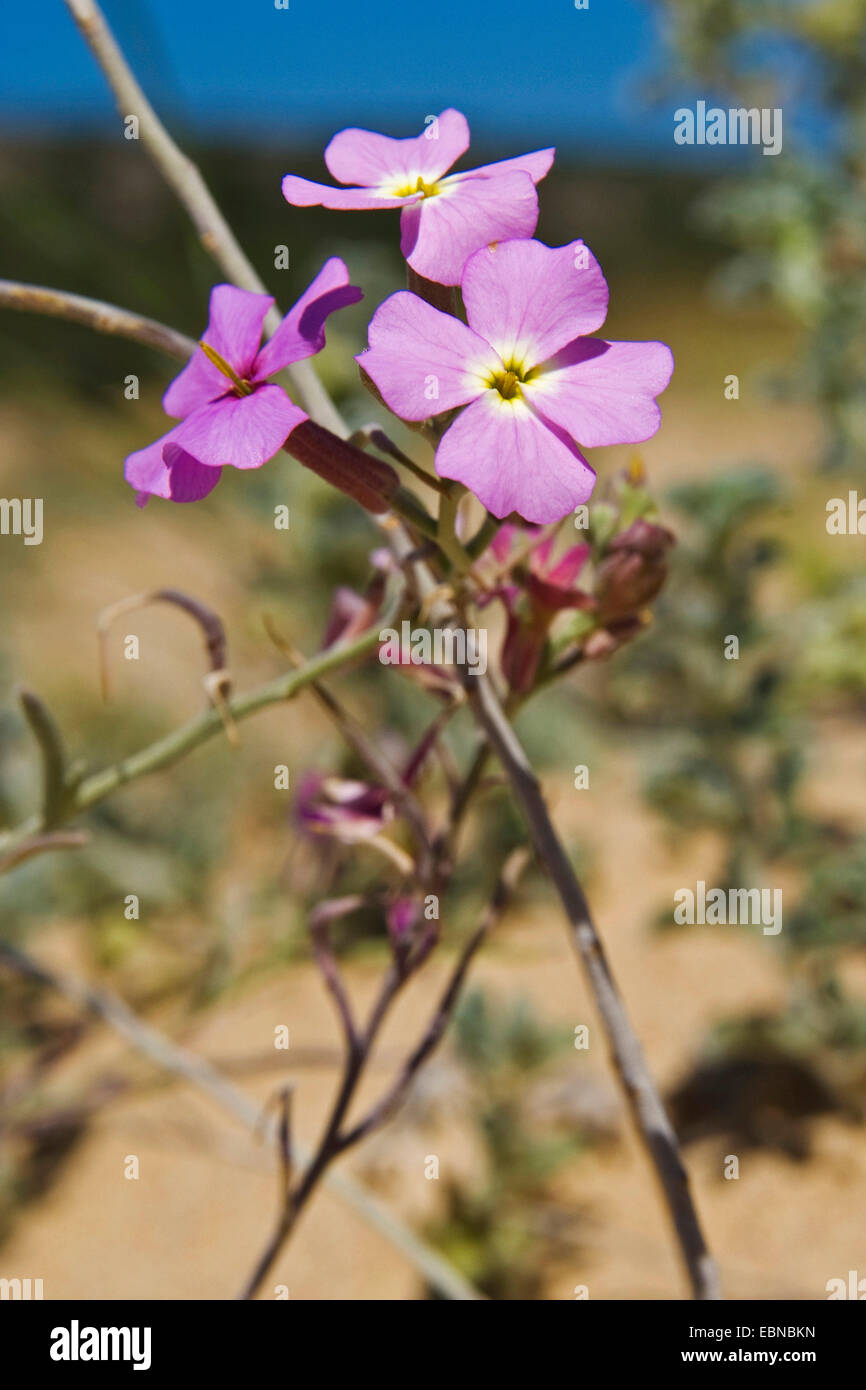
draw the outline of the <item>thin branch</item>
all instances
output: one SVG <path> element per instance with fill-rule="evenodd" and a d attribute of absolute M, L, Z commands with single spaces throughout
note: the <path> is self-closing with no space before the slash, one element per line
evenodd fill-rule
<path fill-rule="evenodd" d="M 385 1122 L 399 1109 L 418 1071 L 438 1045 L 450 1020 L 472 960 L 505 911 L 529 858 L 527 851 L 518 848 L 509 857 L 479 924 L 466 943 L 427 1028 L 416 1047 L 406 1060 L 397 1079 L 382 1098 L 361 1121 L 338 1137 L 340 1151 L 352 1147 Z"/>
<path fill-rule="evenodd" d="M 416 1073 L 438 1045 L 449 1021 L 473 957 L 504 909 L 526 863 L 526 852 L 518 851 L 507 861 L 482 920 L 462 951 L 443 994 L 419 1042 L 405 1062 L 392 1087 L 367 1116 L 347 1132 L 342 1127 L 382 1025 L 398 993 L 428 955 L 435 938 L 431 934 L 406 970 L 393 965 L 386 976 L 360 1039 L 355 1035 L 347 1053 L 342 1081 L 321 1140 L 296 1189 L 284 1196 L 277 1222 L 240 1297 L 245 1300 L 253 1299 L 293 1231 L 298 1219 L 311 1194 L 337 1157 L 387 1120 L 402 1103 Z"/>
<path fill-rule="evenodd" d="M 385 977 L 362 1034 L 347 1051 L 342 1079 L 323 1134 L 312 1160 L 306 1168 L 297 1187 L 283 1200 L 274 1229 L 268 1239 L 239 1298 L 249 1300 L 255 1296 L 293 1231 L 299 1216 L 319 1182 L 341 1150 L 340 1131 L 379 1032 L 394 1000 L 413 973 L 427 957 L 435 939 L 431 934 L 421 945 L 410 962 L 392 964 Z"/>
<path fill-rule="evenodd" d="M 156 166 L 191 218 L 203 246 L 217 262 L 231 282 L 240 288 L 257 293 L 269 292 L 243 251 L 194 162 L 179 148 L 158 117 L 132 72 L 96 0 L 65 0 L 67 7 L 113 92 L 121 119 L 133 114 L 138 118 L 140 139 Z M 288 373 L 304 406 L 314 418 L 343 435 L 347 433 L 344 423 L 309 362 L 303 361 L 290 366 Z M 273 306 L 265 321 L 266 332 L 273 334 L 280 322 L 280 311 Z"/>
<path fill-rule="evenodd" d="M 453 792 L 447 829 L 445 832 L 450 852 L 454 852 L 459 831 L 471 801 L 480 784 L 490 756 L 490 744 L 486 741 L 480 741 L 467 772 Z"/>
<path fill-rule="evenodd" d="M 465 682 L 480 723 L 504 768 L 515 795 L 524 812 L 535 848 L 565 907 L 572 941 L 603 1023 L 612 1060 L 638 1132 L 655 1168 L 695 1298 L 708 1301 L 721 1297 L 716 1266 L 705 1243 L 676 1136 L 619 993 L 583 891 L 553 825 L 538 781 L 489 681 L 466 673 Z"/>
<path fill-rule="evenodd" d="M 109 630 L 116 618 L 154 603 L 162 602 L 176 606 L 189 614 L 198 625 L 204 637 L 210 677 L 217 677 L 224 694 L 231 688 L 228 667 L 227 639 L 224 625 L 218 614 L 202 602 L 181 591 L 172 589 L 158 589 L 130 596 L 111 604 L 100 613 L 97 623 L 97 633 L 100 649 L 100 669 L 103 698 L 107 700 L 110 694 L 109 672 L 106 645 Z"/>
<path fill-rule="evenodd" d="M 283 1196 L 276 1223 L 239 1297 L 244 1302 L 255 1297 L 293 1230 L 301 1211 L 338 1152 L 337 1139 L 341 1125 L 353 1098 L 371 1048 L 389 1007 L 403 980 L 393 965 L 389 970 L 361 1039 L 347 1051 L 341 1083 L 321 1140 L 296 1189 Z"/>
<path fill-rule="evenodd" d="M 70 975 L 57 973 L 11 945 L 0 943 L 0 961 L 21 975 L 36 980 L 63 995 L 81 1009 L 103 1020 L 136 1051 L 211 1097 L 223 1109 L 254 1134 L 261 1131 L 261 1106 L 244 1092 L 234 1086 L 211 1063 L 181 1047 L 138 1017 L 119 997 L 103 989 L 96 989 Z M 324 1180 L 332 1191 L 406 1256 L 416 1269 L 446 1298 L 462 1301 L 478 1300 L 481 1296 L 446 1259 L 420 1239 L 362 1185 L 350 1177 L 333 1172 L 326 1175 Z M 309 1157 L 293 1138 L 292 1150 L 295 1161 L 306 1162 Z M 271 1128 L 276 1135 L 278 1121 L 273 1121 Z"/>
<path fill-rule="evenodd" d="M 333 998 L 344 1035 L 347 1056 L 357 1050 L 360 1040 L 350 1000 L 331 946 L 328 924 L 337 917 L 355 910 L 365 902 L 363 896 L 355 894 L 319 906 L 310 913 L 309 927 L 315 961 L 327 988 Z"/>
<path fill-rule="evenodd" d="M 51 288 L 0 280 L 0 307 L 40 314 L 81 324 L 101 333 L 126 338 L 185 361 L 196 351 L 197 342 L 156 321 L 108 303 Z"/>
<path fill-rule="evenodd" d="M 97 624 L 100 660 L 100 674 L 103 700 L 110 699 L 109 663 L 107 642 L 111 625 L 120 616 L 135 611 L 152 603 L 162 602 L 177 606 L 189 614 L 198 625 L 204 637 L 209 670 L 202 682 L 209 700 L 220 714 L 228 740 L 235 747 L 238 743 L 238 735 L 226 705 L 226 699 L 231 689 L 231 676 L 228 667 L 227 639 L 223 622 L 217 613 L 199 600 L 179 590 L 161 589 L 127 597 L 111 604 L 100 613 Z"/>
<path fill-rule="evenodd" d="M 419 465 L 394 444 L 379 424 L 373 423 L 358 429 L 350 436 L 349 441 L 365 449 L 370 445 L 407 469 L 424 484 L 440 494 L 448 491 L 450 484 Z"/>
<path fill-rule="evenodd" d="M 94 806 L 125 784 L 171 765 L 184 755 L 223 730 L 223 711 L 211 707 L 161 739 L 115 764 L 83 778 L 69 793 L 62 808 L 62 818 L 66 820 Z M 225 711 L 235 724 L 262 709 L 286 702 L 317 679 L 353 662 L 377 645 L 380 626 L 378 622 L 352 642 L 335 644 L 311 659 L 303 669 L 286 673 L 248 692 L 236 695 L 225 701 Z M 7 855 L 44 828 L 42 816 L 37 815 L 0 839 L 0 854 Z M 400 590 L 396 587 L 381 623 L 387 626 L 399 606 Z"/>
<path fill-rule="evenodd" d="M 61 735 L 54 719 L 44 702 L 33 691 L 22 687 L 18 692 L 20 705 L 38 746 L 42 765 L 42 781 L 43 785 L 41 821 L 44 829 L 50 829 L 64 819 L 64 808 L 72 787 L 67 768 L 66 753 Z"/>
<path fill-rule="evenodd" d="M 0 857 L 0 875 L 10 871 L 23 862 L 42 853 L 81 848 L 89 842 L 90 836 L 86 831 L 59 831 L 26 838 L 19 842 L 15 848 Z"/>
<path fill-rule="evenodd" d="M 419 845 L 418 876 L 423 883 L 432 883 L 435 873 L 434 850 L 426 815 L 414 794 L 391 761 L 368 736 L 359 722 L 321 681 L 312 681 L 311 689 L 349 746 L 372 773 L 389 792 L 415 833 Z"/>
<path fill-rule="evenodd" d="M 281 1091 L 279 1097 L 278 1147 L 283 1187 L 286 1194 L 290 1193 L 295 1159 L 295 1148 L 292 1131 L 291 1112 L 293 1089 L 291 1085 L 287 1085 Z"/>

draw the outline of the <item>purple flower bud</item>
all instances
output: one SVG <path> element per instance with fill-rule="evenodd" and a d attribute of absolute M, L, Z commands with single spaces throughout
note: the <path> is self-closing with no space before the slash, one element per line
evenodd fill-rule
<path fill-rule="evenodd" d="M 345 844 L 351 844 L 374 838 L 394 816 L 386 788 L 357 781 L 310 773 L 304 777 L 296 797 L 295 813 L 301 829 L 312 834 L 329 836 Z"/>
<path fill-rule="evenodd" d="M 553 556 L 555 534 L 545 536 L 541 530 L 522 530 L 509 524 L 500 529 L 491 547 L 494 557 L 503 565 L 513 553 L 516 564 L 508 581 L 497 588 L 496 594 L 505 604 L 508 618 L 501 658 L 503 673 L 513 691 L 524 694 L 532 689 L 553 621 L 558 613 L 566 609 L 585 609 L 594 607 L 594 598 L 578 587 L 576 582 L 590 552 L 587 545 L 573 546 L 555 560 Z M 526 558 L 525 547 L 534 535 L 538 538 Z"/>
<path fill-rule="evenodd" d="M 385 586 L 385 575 L 380 573 L 375 577 L 363 596 L 347 586 L 339 586 L 334 593 L 331 607 L 321 645 L 322 651 L 340 642 L 349 642 L 358 637 L 375 622 L 380 608 Z"/>
<path fill-rule="evenodd" d="M 505 637 L 500 658 L 503 674 L 511 690 L 518 693 L 526 693 L 532 689 L 548 634 L 549 622 L 540 615 L 534 615 L 530 607 L 524 603 L 517 603 L 509 610 Z"/>
<path fill-rule="evenodd" d="M 375 514 L 388 510 L 389 501 L 399 487 L 399 476 L 391 466 L 362 451 L 308 418 L 292 430 L 282 447 L 306 467 Z"/>
<path fill-rule="evenodd" d="M 389 935 L 394 946 L 400 947 L 406 944 L 419 917 L 419 904 L 416 899 L 405 897 L 401 897 L 392 901 L 387 908 L 386 918 Z"/>
<path fill-rule="evenodd" d="M 663 587 L 668 573 L 667 552 L 676 541 L 671 531 L 640 518 L 611 541 L 608 552 L 599 569 L 596 593 L 601 618 L 607 624 L 636 613 L 654 599 Z"/>

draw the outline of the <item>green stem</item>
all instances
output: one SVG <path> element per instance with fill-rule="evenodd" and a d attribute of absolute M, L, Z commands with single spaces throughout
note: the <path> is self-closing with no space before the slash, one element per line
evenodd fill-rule
<path fill-rule="evenodd" d="M 500 520 L 488 513 L 479 530 L 466 547 L 467 553 L 473 562 L 479 558 L 487 549 L 499 529 L 503 524 Z"/>
<path fill-rule="evenodd" d="M 440 499 L 436 537 L 438 545 L 458 574 L 465 574 L 470 567 L 471 561 L 456 534 L 456 523 L 458 506 L 465 490 L 461 485 L 455 483 L 448 492 L 442 494 Z"/>
<path fill-rule="evenodd" d="M 401 488 L 389 497 L 388 502 L 389 508 L 422 534 L 438 543 L 440 539 L 436 522 L 409 489 Z"/>
<path fill-rule="evenodd" d="M 428 471 L 401 450 L 394 443 L 380 427 L 373 425 L 356 430 L 349 438 L 348 442 L 362 449 L 371 446 L 410 471 L 427 486 L 440 493 L 447 493 L 451 484 Z"/>
<path fill-rule="evenodd" d="M 62 817 L 67 794 L 66 756 L 61 735 L 53 718 L 44 703 L 32 691 L 22 688 L 19 692 L 19 702 L 39 748 L 43 766 L 43 802 L 40 820 L 41 828 L 48 829 L 58 824 Z"/>

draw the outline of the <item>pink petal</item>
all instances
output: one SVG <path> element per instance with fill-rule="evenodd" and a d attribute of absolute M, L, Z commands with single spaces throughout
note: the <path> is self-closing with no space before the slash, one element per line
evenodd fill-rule
<path fill-rule="evenodd" d="M 210 298 L 209 323 L 202 339 L 213 347 L 242 378 L 249 374 L 260 342 L 264 317 L 274 302 L 271 297 L 245 291 L 224 283 L 213 288 Z M 214 400 L 231 388 L 230 382 L 199 348 L 168 388 L 163 398 L 163 408 L 171 416 L 181 420 L 208 402 Z"/>
<path fill-rule="evenodd" d="M 231 390 L 231 383 L 225 376 L 198 347 L 187 364 L 166 390 L 162 402 L 165 413 L 177 419 L 182 419 L 197 409 Z"/>
<path fill-rule="evenodd" d="M 581 544 L 568 549 L 544 576 L 545 580 L 550 584 L 566 589 L 570 588 L 578 576 L 590 554 L 590 546 L 586 544 Z"/>
<path fill-rule="evenodd" d="M 513 545 L 517 539 L 525 534 L 521 529 L 512 523 L 506 523 L 498 529 L 490 546 L 490 551 L 499 564 L 504 564 L 509 556 Z"/>
<path fill-rule="evenodd" d="M 164 447 L 174 439 L 176 426 L 164 436 L 142 449 L 132 453 L 126 458 L 124 466 L 124 475 L 127 482 L 140 494 L 154 495 L 165 498 L 170 498 L 170 483 L 169 470 L 163 456 Z"/>
<path fill-rule="evenodd" d="M 171 500 L 178 503 L 187 503 L 201 500 L 215 488 L 222 474 L 222 468 L 207 467 L 191 456 L 178 443 L 168 443 L 164 449 L 164 459 L 169 468 Z"/>
<path fill-rule="evenodd" d="M 282 388 L 275 385 L 262 385 L 247 397 L 228 396 L 205 406 L 188 417 L 171 432 L 174 440 L 203 465 L 213 468 L 228 465 L 243 469 L 259 467 L 275 455 L 293 429 L 309 417 L 291 402 Z"/>
<path fill-rule="evenodd" d="M 231 285 L 217 285 L 211 292 L 209 322 L 202 339 L 215 349 L 235 370 L 240 377 L 248 375 L 260 343 L 264 318 L 274 302 L 272 297 L 243 290 Z"/>
<path fill-rule="evenodd" d="M 580 336 L 593 331 L 603 323 L 607 311 L 608 287 L 597 261 L 580 240 L 560 248 L 548 248 L 537 240 L 508 241 L 476 252 L 466 264 L 461 287 L 469 324 L 496 348 L 504 362 L 531 369 Z"/>
<path fill-rule="evenodd" d="M 428 125 L 420 136 L 406 139 L 395 139 L 369 131 L 353 128 L 343 130 L 333 137 L 325 152 L 325 163 L 333 177 L 340 183 L 364 185 L 370 187 L 387 184 L 398 186 L 409 181 L 414 185 L 420 175 L 427 183 L 436 180 L 469 148 L 469 127 L 463 114 L 449 107 Z"/>
<path fill-rule="evenodd" d="M 672 351 L 661 342 L 607 342 L 597 339 L 583 339 L 573 343 L 544 365 L 540 373 L 523 387 L 526 398 L 545 419 L 553 422 L 586 447 L 642 442 L 652 436 L 659 428 L 661 412 L 654 399 L 668 385 L 674 366 Z"/>
<path fill-rule="evenodd" d="M 502 364 L 487 343 L 458 319 L 436 309 L 417 296 L 406 291 L 399 291 L 385 300 L 375 313 L 368 330 L 370 348 L 355 359 L 372 379 L 389 408 L 402 419 L 419 421 L 472 401 L 488 386 L 490 374 L 502 371 Z"/>
<path fill-rule="evenodd" d="M 491 389 L 461 413 L 443 436 L 436 454 L 436 469 L 441 477 L 458 479 L 474 493 L 494 516 L 501 518 L 515 512 L 529 522 L 545 524 L 560 520 L 591 495 L 596 475 L 573 443 L 558 431 L 550 430 L 519 397 L 506 400 Z"/>
<path fill-rule="evenodd" d="M 325 324 L 329 315 L 336 310 L 358 301 L 364 296 L 360 288 L 349 285 L 349 271 L 340 257 L 333 257 L 327 261 L 306 291 L 283 319 L 277 331 L 258 353 L 253 368 L 253 380 L 260 381 L 291 363 L 313 355 L 321 350 L 325 343 Z"/>
<path fill-rule="evenodd" d="M 552 532 L 545 536 L 542 534 L 538 543 L 531 552 L 530 561 L 531 570 L 539 576 L 546 576 L 556 538 L 556 532 Z"/>
<path fill-rule="evenodd" d="M 282 182 L 282 194 L 291 205 L 300 207 L 321 206 L 336 210 L 368 210 L 404 207 L 419 200 L 423 196 L 420 192 L 404 197 L 395 197 L 387 193 L 365 188 L 337 188 L 321 184 L 292 175 L 286 175 Z"/>
<path fill-rule="evenodd" d="M 537 194 L 531 178 L 525 171 L 516 169 L 494 177 L 470 176 L 445 180 L 439 192 L 424 199 L 422 203 L 405 209 L 401 217 L 401 250 L 406 260 L 419 275 L 436 282 L 451 285 L 459 284 L 467 257 L 489 243 L 509 238 L 532 237 L 538 218 Z"/>
<path fill-rule="evenodd" d="M 152 495 L 180 502 L 199 500 L 213 490 L 221 475 L 221 468 L 205 467 L 187 453 L 176 441 L 177 426 L 171 431 L 147 447 L 132 454 L 125 461 L 125 477 L 138 494 L 136 501 L 141 505 Z"/>
<path fill-rule="evenodd" d="M 517 169 L 528 173 L 536 184 L 548 173 L 555 155 L 555 148 L 548 148 L 483 166 L 471 171 L 450 176 L 451 179 L 463 179 L 475 176 L 494 176 Z"/>

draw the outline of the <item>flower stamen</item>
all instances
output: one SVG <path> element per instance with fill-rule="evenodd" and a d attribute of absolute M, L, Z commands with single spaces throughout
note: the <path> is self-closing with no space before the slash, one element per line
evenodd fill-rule
<path fill-rule="evenodd" d="M 211 362 L 226 378 L 232 382 L 239 395 L 250 395 L 253 391 L 251 384 L 239 376 L 230 365 L 217 351 L 204 341 L 200 341 L 199 346 Z"/>
<path fill-rule="evenodd" d="M 422 175 L 419 175 L 414 185 L 410 182 L 401 185 L 394 189 L 393 196 L 400 197 L 407 197 L 420 192 L 423 198 L 434 196 L 440 192 L 438 185 L 426 183 Z"/>
<path fill-rule="evenodd" d="M 488 381 L 488 386 L 496 390 L 502 399 L 507 400 L 521 399 L 523 393 L 520 387 L 530 379 L 530 373 L 526 373 L 517 363 L 511 361 L 505 364 L 502 371 L 490 374 Z"/>

